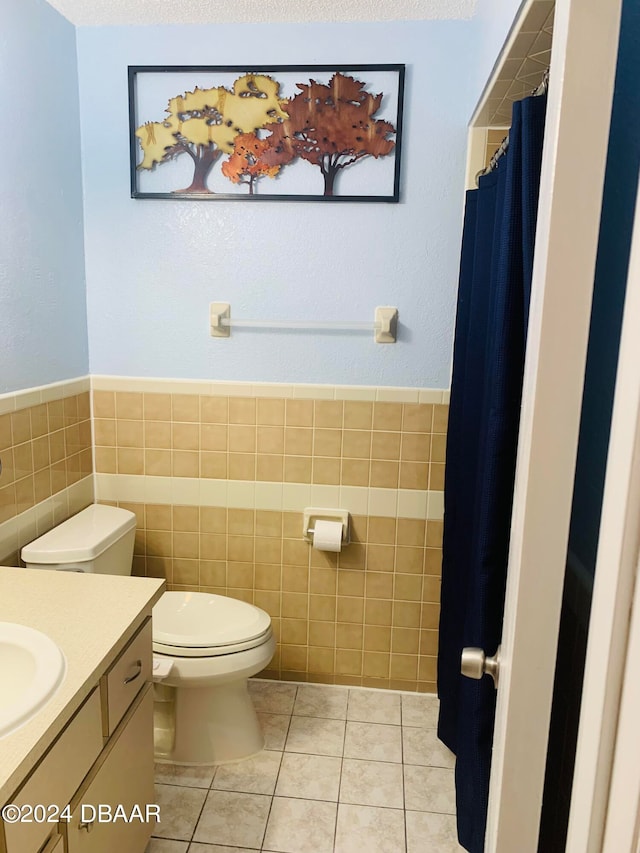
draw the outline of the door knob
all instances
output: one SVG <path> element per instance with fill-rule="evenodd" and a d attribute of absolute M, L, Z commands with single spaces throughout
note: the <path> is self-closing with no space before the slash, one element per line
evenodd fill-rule
<path fill-rule="evenodd" d="M 479 648 L 469 647 L 463 649 L 461 657 L 461 672 L 464 676 L 476 679 L 481 679 L 484 674 L 490 675 L 493 679 L 495 688 L 497 689 L 499 677 L 500 659 L 500 653 L 501 647 L 499 646 L 494 656 L 490 657 L 486 656 L 484 650 Z"/>

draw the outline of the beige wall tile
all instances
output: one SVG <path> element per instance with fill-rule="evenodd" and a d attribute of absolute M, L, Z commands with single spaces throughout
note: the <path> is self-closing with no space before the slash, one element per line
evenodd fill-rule
<path fill-rule="evenodd" d="M 312 452 L 313 440 L 313 430 L 309 428 L 299 427 L 288 427 L 284 429 L 285 454 L 289 455 L 304 456 L 310 456 Z"/>
<path fill-rule="evenodd" d="M 171 452 L 172 462 L 172 476 L 177 477 L 198 478 L 200 467 L 199 453 L 195 451 L 188 451 L 176 450 Z"/>
<path fill-rule="evenodd" d="M 144 424 L 144 446 L 147 448 L 154 448 L 167 450 L 171 448 L 171 438 L 172 426 L 170 422 L 158 421 L 146 421 Z"/>
<path fill-rule="evenodd" d="M 389 675 L 390 661 L 390 654 L 370 651 L 365 651 L 363 658 L 363 674 L 377 679 L 382 678 L 387 679 Z"/>
<path fill-rule="evenodd" d="M 287 399 L 285 406 L 285 425 L 291 427 L 309 427 L 313 426 L 314 409 L 314 400 L 303 400 Z"/>
<path fill-rule="evenodd" d="M 228 402 L 229 412 L 229 424 L 239 424 L 256 425 L 256 400 L 253 398 L 231 397 Z"/>
<path fill-rule="evenodd" d="M 343 444 L 342 449 L 343 457 L 348 458 L 352 458 L 369 459 L 371 455 L 371 449 L 372 435 L 370 431 L 358 430 L 344 430 L 343 435 Z"/>
<path fill-rule="evenodd" d="M 312 458 L 301 456 L 284 456 L 284 481 L 294 483 L 311 483 L 312 465 Z"/>
<path fill-rule="evenodd" d="M 129 474 L 140 475 L 144 474 L 144 453 L 142 449 L 126 448 L 117 448 L 117 473 L 122 474 Z"/>
<path fill-rule="evenodd" d="M 429 474 L 429 467 L 428 463 L 411 462 L 400 462 L 400 468 L 399 487 L 402 489 L 410 489 L 425 490 L 428 488 Z"/>
<path fill-rule="evenodd" d="M 391 646 L 391 628 L 387 626 L 381 626 L 366 624 L 364 628 L 364 647 L 366 651 L 390 652 Z"/>
<path fill-rule="evenodd" d="M 284 427 L 280 426 L 257 426 L 257 452 L 268 454 L 283 454 L 285 446 L 284 431 Z"/>
<path fill-rule="evenodd" d="M 433 415 L 433 405 L 429 404 L 403 404 L 403 412 L 402 429 L 407 432 L 431 433 L 432 429 Z"/>
<path fill-rule="evenodd" d="M 115 393 L 108 391 L 93 391 L 93 414 L 94 418 L 115 418 Z M 51 411 L 51 405 L 47 404 L 48 413 Z M 50 421 L 49 428 L 52 428 Z"/>
<path fill-rule="evenodd" d="M 336 642 L 336 626 L 334 622 L 326 622 L 311 620 L 309 622 L 309 644 L 313 646 L 322 647 L 329 647 L 335 650 Z"/>
<path fill-rule="evenodd" d="M 143 448 L 143 423 L 141 420 L 137 421 L 133 420 L 119 420 L 115 422 L 116 426 L 116 442 L 118 447 Z"/>
<path fill-rule="evenodd" d="M 424 546 L 426 533 L 426 521 L 418 519 L 405 519 L 401 518 L 397 520 L 397 542 L 399 546 Z M 406 571 L 406 569 L 401 570 Z"/>
<path fill-rule="evenodd" d="M 234 480 L 256 480 L 256 457 L 254 454 L 232 453 L 228 453 L 228 478 Z"/>
<path fill-rule="evenodd" d="M 313 433 L 314 439 L 313 451 L 315 456 L 320 456 L 336 458 L 340 458 L 342 441 L 342 432 L 338 429 L 316 428 Z"/>
<path fill-rule="evenodd" d="M 143 419 L 146 421 L 163 421 L 170 422 L 172 417 L 171 394 L 143 393 Z"/>
<path fill-rule="evenodd" d="M 402 404 L 382 402 L 374 402 L 373 419 L 373 429 L 385 431 L 397 431 L 401 429 L 402 423 Z"/>
<path fill-rule="evenodd" d="M 143 394 L 134 392 L 118 392 L 115 393 L 115 417 L 120 420 L 121 419 L 142 420 L 143 416 Z"/>
<path fill-rule="evenodd" d="M 171 451 L 167 450 L 144 450 L 144 460 L 145 474 L 149 476 L 171 476 Z"/>
<path fill-rule="evenodd" d="M 282 482 L 284 478 L 284 457 L 276 455 L 264 455 L 260 454 L 257 456 L 256 473 L 256 478 L 259 481 L 274 482 Z"/>
<path fill-rule="evenodd" d="M 331 485 L 339 485 L 341 476 L 341 464 L 339 458 L 317 458 L 313 460 L 312 471 L 312 483 Z"/>
<path fill-rule="evenodd" d="M 449 405 L 434 405 L 433 428 L 433 433 L 446 433 L 447 429 L 449 410 Z"/>
<path fill-rule="evenodd" d="M 365 594 L 367 598 L 382 599 L 386 599 L 391 600 L 393 595 L 393 574 L 386 572 L 373 572 L 367 571 L 365 578 Z"/>
<path fill-rule="evenodd" d="M 177 450 L 198 451 L 200 448 L 200 429 L 198 424 L 194 423 L 172 423 L 172 448 Z"/>
<path fill-rule="evenodd" d="M 13 443 L 12 439 L 11 420 L 11 414 L 4 414 L 0 416 L 0 450 L 3 450 L 7 448 L 12 447 Z"/>
<path fill-rule="evenodd" d="M 399 476 L 399 463 L 397 462 L 375 460 L 371 462 L 370 479 L 370 486 L 380 488 L 398 488 Z"/>
<path fill-rule="evenodd" d="M 255 516 L 255 531 L 257 536 L 266 537 L 276 537 L 281 538 L 282 534 L 282 513 L 274 511 L 257 510 Z"/>
<path fill-rule="evenodd" d="M 175 532 L 192 532 L 199 533 L 200 525 L 199 511 L 198 507 L 192 506 L 172 506 L 172 527 Z"/>
<path fill-rule="evenodd" d="M 375 431 L 372 436 L 371 454 L 373 459 L 396 461 L 400 459 L 400 451 L 402 434 L 398 432 Z"/>
<path fill-rule="evenodd" d="M 343 415 L 344 405 L 342 401 L 331 401 L 315 400 L 315 426 L 318 428 L 341 429 L 343 424 Z"/>
<path fill-rule="evenodd" d="M 200 410 L 202 422 L 205 423 L 228 424 L 229 420 L 229 416 L 228 405 L 229 401 L 227 397 L 210 396 L 209 397 L 204 396 L 200 398 Z"/>
<path fill-rule="evenodd" d="M 285 400 L 277 398 L 259 398 L 257 401 L 257 423 L 260 425 L 283 426 L 285 421 Z"/>
<path fill-rule="evenodd" d="M 344 416 L 343 425 L 346 430 L 369 430 L 372 428 L 373 412 L 373 402 L 345 401 L 344 406 Z"/>
<path fill-rule="evenodd" d="M 196 423 L 200 421 L 200 399 L 197 395 L 183 394 L 173 394 L 171 397 L 171 417 L 173 422 L 187 422 Z"/>
<path fill-rule="evenodd" d="M 355 486 L 369 486 L 370 462 L 365 460 L 345 459 L 343 457 L 341 468 L 341 484 Z"/>
<path fill-rule="evenodd" d="M 243 453 L 256 453 L 256 427 L 247 425 L 235 425 L 229 430 L 228 443 L 229 451 Z"/>

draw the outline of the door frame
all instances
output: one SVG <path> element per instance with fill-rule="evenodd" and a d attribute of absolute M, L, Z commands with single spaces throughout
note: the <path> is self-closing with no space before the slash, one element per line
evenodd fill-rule
<path fill-rule="evenodd" d="M 486 853 L 536 853 L 538 839 L 564 577 L 601 206 L 617 54 L 621 0 L 559 0 L 556 4 L 528 338 L 513 508 L 501 660 L 485 846 Z"/>
<path fill-rule="evenodd" d="M 637 198 L 619 355 L 590 623 L 567 847 L 568 853 L 590 853 L 630 851 L 638 844 L 637 810 L 640 803 L 640 732 L 637 722 L 640 717 L 640 687 L 637 676 L 637 664 L 640 654 L 640 592 L 636 584 L 640 546 L 640 336 L 640 189 Z"/>

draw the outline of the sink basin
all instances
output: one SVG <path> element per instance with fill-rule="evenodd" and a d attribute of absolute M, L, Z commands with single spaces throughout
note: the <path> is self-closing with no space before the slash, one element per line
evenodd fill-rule
<path fill-rule="evenodd" d="M 35 629 L 15 623 L 0 622 L 0 737 L 7 735 L 26 722 L 52 698 L 63 682 L 66 668 L 65 658 L 59 647 L 45 634 Z"/>

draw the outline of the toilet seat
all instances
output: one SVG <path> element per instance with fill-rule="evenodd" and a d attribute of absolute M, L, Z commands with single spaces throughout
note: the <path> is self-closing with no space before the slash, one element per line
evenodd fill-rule
<path fill-rule="evenodd" d="M 271 620 L 266 612 L 248 603 L 234 599 L 209 593 L 172 591 L 164 593 L 153 609 L 153 650 L 157 653 L 178 657 L 210 657 L 232 654 L 261 646 L 272 637 Z"/>

